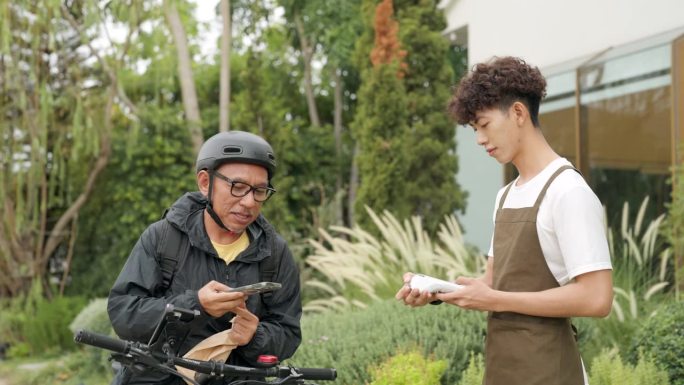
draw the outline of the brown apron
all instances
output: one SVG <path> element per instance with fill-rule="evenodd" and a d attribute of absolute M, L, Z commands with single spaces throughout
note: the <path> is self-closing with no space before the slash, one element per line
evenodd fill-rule
<path fill-rule="evenodd" d="M 484 385 L 584 385 L 584 379 L 580 356 L 569 319 L 531 316 L 512 312 L 490 312 L 488 320 Z M 552 182 L 562 171 L 574 168 L 564 165 L 552 175 L 540 193 L 533 207 L 521 208 L 502 208 L 512 183 L 505 190 L 496 213 L 494 240 L 493 289 L 511 292 L 538 292 L 559 286 L 545 260 L 538 237 L 536 223 L 538 210 L 548 188 Z"/>

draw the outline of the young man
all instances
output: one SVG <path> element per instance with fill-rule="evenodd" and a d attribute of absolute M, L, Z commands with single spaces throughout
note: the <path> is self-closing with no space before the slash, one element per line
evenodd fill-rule
<path fill-rule="evenodd" d="M 476 65 L 471 73 L 462 80 L 451 101 L 449 109 L 460 124 L 469 124 L 475 131 L 477 142 L 493 158 L 502 164 L 513 163 L 520 176 L 499 191 L 496 199 L 494 217 L 495 227 L 485 274 L 479 278 L 459 277 L 456 282 L 465 287 L 450 293 L 438 294 L 422 293 L 405 285 L 397 294 L 397 298 L 412 306 L 421 306 L 438 300 L 464 308 L 489 312 L 485 351 L 486 359 L 484 385 L 580 385 L 587 382 L 569 317 L 604 317 L 610 313 L 613 295 L 610 258 L 605 232 L 602 205 L 582 177 L 567 160 L 555 153 L 543 136 L 538 119 L 540 101 L 545 95 L 546 82 L 538 69 L 517 58 L 505 57 Z M 403 281 L 409 282 L 412 274 L 406 273 Z"/>
<path fill-rule="evenodd" d="M 206 141 L 199 152 L 196 168 L 198 191 L 186 194 L 176 201 L 164 219 L 149 226 L 138 240 L 109 295 L 108 312 L 115 331 L 121 338 L 147 343 L 167 304 L 180 308 L 200 310 L 200 316 L 190 323 L 191 331 L 177 353 L 183 355 L 205 338 L 231 328 L 231 340 L 238 346 L 230 354 L 227 362 L 236 365 L 254 366 L 260 354 L 273 354 L 282 360 L 291 357 L 301 342 L 300 318 L 301 308 L 299 274 L 291 253 L 285 242 L 260 213 L 262 205 L 275 191 L 270 184 L 277 165 L 272 148 L 264 139 L 248 132 L 233 131 L 217 134 Z M 237 292 L 227 292 L 230 288 L 260 282 L 265 265 L 273 272 L 271 278 L 283 286 L 269 295 L 247 295 Z M 125 382 L 123 372 L 118 377 L 120 383 L 143 384 L 185 384 L 180 378 L 157 371 L 148 370 L 142 373 L 135 373 Z M 177 258 L 170 281 L 165 273 L 161 253 L 173 233 L 185 238 L 186 247 L 176 250 Z M 163 227 L 171 225 L 176 231 Z"/>

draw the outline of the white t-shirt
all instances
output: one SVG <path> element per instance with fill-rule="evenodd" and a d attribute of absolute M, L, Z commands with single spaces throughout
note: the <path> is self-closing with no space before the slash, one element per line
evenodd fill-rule
<path fill-rule="evenodd" d="M 540 206 L 536 224 L 541 247 L 550 270 L 561 287 L 577 276 L 585 273 L 612 268 L 606 235 L 606 229 L 603 208 L 599 200 L 579 173 L 573 170 L 564 170 L 550 185 Z M 544 186 L 553 173 L 562 166 L 571 164 L 566 158 L 560 158 L 553 161 L 532 179 L 521 185 L 517 185 L 519 178 L 515 180 L 504 202 L 504 208 L 513 208 L 532 207 Z M 496 212 L 502 195 L 506 188 L 505 185 L 497 194 L 493 218 L 495 220 Z M 488 255 L 496 257 L 493 253 L 493 236 Z"/>

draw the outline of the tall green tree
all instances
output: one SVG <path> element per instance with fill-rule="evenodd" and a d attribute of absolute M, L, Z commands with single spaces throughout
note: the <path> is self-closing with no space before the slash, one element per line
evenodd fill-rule
<path fill-rule="evenodd" d="M 79 218 L 78 239 L 75 245 L 68 293 L 95 296 L 106 295 L 137 239 L 147 225 L 159 219 L 164 211 L 184 192 L 196 189 L 194 174 L 195 151 L 189 143 L 192 134 L 184 112 L 180 77 L 177 68 L 178 53 L 173 44 L 173 37 L 161 2 L 149 5 L 139 0 L 132 0 L 129 4 L 117 2 L 99 10 L 109 23 L 135 37 L 127 44 L 114 43 L 106 60 L 110 61 L 114 57 L 123 57 L 125 64 L 117 69 L 122 91 L 136 108 L 138 121 L 134 126 L 122 120 L 115 120 L 117 127 L 112 138 L 112 155 L 110 163 Z M 175 0 L 176 12 L 188 44 L 186 54 L 196 52 L 197 21 L 190 16 L 192 8 L 185 2 Z M 201 88 L 205 83 L 205 76 L 218 77 L 217 66 L 207 73 L 207 63 L 192 63 L 200 71 L 194 71 L 192 82 L 198 79 L 197 103 L 203 107 L 212 105 L 214 114 L 218 108 L 205 96 L 209 91 Z M 217 126 L 202 120 L 204 135 L 217 132 Z M 137 25 L 146 25 L 142 30 Z M 135 5 L 141 7 L 134 12 Z"/>
<path fill-rule="evenodd" d="M 74 249 L 75 253 L 71 267 L 71 281 L 65 293 L 93 297 L 106 296 L 139 236 L 148 225 L 160 219 L 164 211 L 184 192 L 196 189 L 195 178 L 191 170 L 195 159 L 193 152 L 188 144 L 187 130 L 183 121 L 176 118 L 177 106 L 157 107 L 146 105 L 147 112 L 142 120 L 135 143 L 131 145 L 128 131 L 121 129 L 115 131 L 112 140 L 112 154 L 110 162 L 93 192 L 92 197 L 79 215 L 78 236 Z"/>
<path fill-rule="evenodd" d="M 349 0 L 341 2 L 334 2 L 322 0 L 279 0 L 278 2 L 285 10 L 286 25 L 292 39 L 291 44 L 297 55 L 301 68 L 302 97 L 306 100 L 308 120 L 313 128 L 322 127 L 324 133 L 328 132 L 334 142 L 334 151 L 328 156 L 333 156 L 334 161 L 333 168 L 326 170 L 326 175 L 333 177 L 317 181 L 323 188 L 322 192 L 325 197 L 314 210 L 322 214 L 314 218 L 317 225 L 325 226 L 345 223 L 351 210 L 346 198 L 353 196 L 350 180 L 351 168 L 351 153 L 354 146 L 349 133 L 348 126 L 354 113 L 359 83 L 358 72 L 352 63 L 352 55 L 357 37 L 362 31 L 363 27 L 360 17 L 360 0 Z"/>
<path fill-rule="evenodd" d="M 456 125 L 450 121 L 445 111 L 454 75 L 448 60 L 449 50 L 449 42 L 441 33 L 447 27 L 443 11 L 437 8 L 438 0 L 395 0 L 400 28 L 400 39 L 407 54 L 406 59 L 407 67 L 404 79 L 407 101 L 406 107 L 408 131 L 403 143 L 408 168 L 402 186 L 405 192 L 405 198 L 412 203 L 411 213 L 423 217 L 428 231 L 435 232 L 445 216 L 465 208 L 465 194 L 457 183 L 455 176 L 458 170 L 458 163 L 456 155 Z"/>
<path fill-rule="evenodd" d="M 353 133 L 359 147 L 359 152 L 356 159 L 359 169 L 360 183 L 354 208 L 357 220 L 364 228 L 371 228 L 372 222 L 365 212 L 364 206 L 368 206 L 378 213 L 388 209 L 401 219 L 411 214 L 411 205 L 407 202 L 404 188 L 408 167 L 402 141 L 407 135 L 406 91 L 403 78 L 405 66 L 403 59 L 405 52 L 401 49 L 398 34 L 399 26 L 395 19 L 391 0 L 384 0 L 375 9 L 371 27 L 374 32 L 374 43 L 369 53 L 365 45 L 359 45 L 361 65 L 367 66 L 361 73 L 362 84 L 359 93 L 359 101 L 357 113 L 352 124 Z"/>
<path fill-rule="evenodd" d="M 0 168 L 0 198 L 3 214 L 0 223 L 0 296 L 16 295 L 26 291 L 34 282 L 41 283 L 47 296 L 53 293 L 50 278 L 51 262 L 68 260 L 73 250 L 64 242 L 74 237 L 73 224 L 79 212 L 89 198 L 99 176 L 109 160 L 111 130 L 115 96 L 118 92 L 116 79 L 101 68 L 84 65 L 88 49 L 82 42 L 81 33 L 66 22 L 64 14 L 70 19 L 83 18 L 90 2 L 74 4 L 70 8 L 55 2 L 36 4 L 21 2 L 3 2 L 0 6 L 0 107 Z"/>
<path fill-rule="evenodd" d="M 364 70 L 358 112 L 355 118 L 355 138 L 360 146 L 360 155 L 356 158 L 360 171 L 360 185 L 355 208 L 360 223 L 366 223 L 364 205 L 368 205 L 377 211 L 388 209 L 400 218 L 416 215 L 423 217 L 426 228 L 434 233 L 444 217 L 464 207 L 464 195 L 455 179 L 458 167 L 455 151 L 455 125 L 447 119 L 445 108 L 453 78 L 453 72 L 448 60 L 449 44 L 440 33 L 446 26 L 442 12 L 437 9 L 437 2 L 428 0 L 394 0 L 396 27 L 389 27 L 380 16 L 381 9 L 393 3 L 385 0 L 375 7 L 376 1 L 363 2 L 367 12 L 374 5 L 375 13 L 373 21 L 374 43 L 371 48 L 369 33 L 360 39 L 357 48 L 357 65 Z M 395 73 L 401 75 L 391 78 L 389 70 L 379 71 L 378 57 L 390 56 L 396 51 L 402 62 L 395 61 Z M 367 30 L 370 30 L 370 19 L 367 14 Z"/>
<path fill-rule="evenodd" d="M 179 11 L 176 5 L 176 0 L 164 0 L 163 7 L 165 18 L 172 36 L 177 56 L 178 76 L 182 97 L 183 107 L 195 155 L 200 152 L 199 151 L 204 140 L 201 127 L 201 120 L 200 111 L 192 68 L 192 60 L 186 31 Z"/>
<path fill-rule="evenodd" d="M 278 161 L 278 167 L 274 180 L 274 187 L 279 191 L 264 207 L 264 213 L 290 241 L 299 242 L 314 233 L 317 219 L 316 207 L 327 198 L 328 186 L 325 182 L 333 179 L 330 170 L 334 168 L 334 157 L 329 156 L 333 151 L 332 136 L 327 126 L 319 127 L 310 125 L 307 121 L 305 98 L 291 97 L 301 79 L 298 75 L 298 66 L 291 56 L 285 27 L 276 25 L 263 31 L 260 38 L 261 51 L 250 47 L 243 55 L 234 55 L 233 67 L 235 71 L 232 125 L 235 129 L 253 132 L 265 137 L 273 145 Z"/>

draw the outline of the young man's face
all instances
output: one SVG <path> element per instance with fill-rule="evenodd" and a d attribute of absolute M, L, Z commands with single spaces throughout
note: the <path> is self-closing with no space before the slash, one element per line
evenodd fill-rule
<path fill-rule="evenodd" d="M 219 217 L 226 227 L 234 232 L 239 233 L 243 232 L 258 216 L 261 210 L 262 202 L 257 202 L 254 198 L 254 192 L 252 191 L 241 197 L 234 196 L 231 192 L 232 184 L 220 176 L 227 178 L 231 181 L 245 183 L 254 187 L 268 187 L 268 174 L 265 168 L 257 165 L 242 163 L 227 163 L 219 167 L 216 171 L 219 175 L 214 175 L 212 198 L 213 207 Z M 202 189 L 202 178 L 200 178 L 200 189 Z M 205 190 L 209 187 L 206 185 Z"/>
<path fill-rule="evenodd" d="M 484 110 L 477 113 L 474 121 L 470 124 L 474 129 L 476 136 L 477 144 L 483 146 L 488 155 L 496 159 L 499 163 L 504 164 L 508 163 L 514 160 L 518 153 L 520 146 L 520 130 L 516 120 L 516 114 L 512 111 L 513 105 L 506 112 L 496 107 Z"/>

